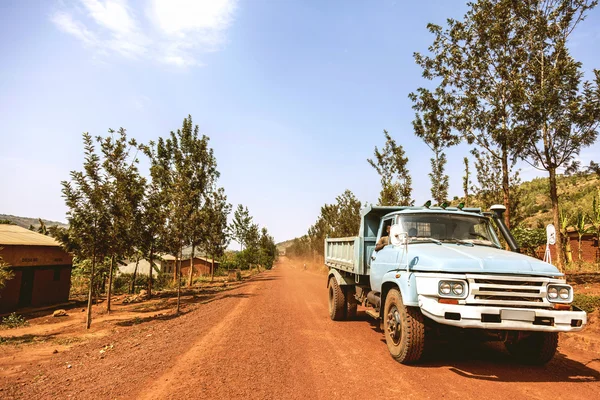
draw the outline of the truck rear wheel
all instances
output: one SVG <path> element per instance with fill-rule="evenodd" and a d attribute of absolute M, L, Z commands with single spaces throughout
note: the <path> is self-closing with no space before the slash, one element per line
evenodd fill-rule
<path fill-rule="evenodd" d="M 383 318 L 384 332 L 387 345 L 391 356 L 397 361 L 403 364 L 411 364 L 419 361 L 423 353 L 425 341 L 425 329 L 422 314 L 418 308 L 404 306 L 400 292 L 396 289 L 390 289 L 387 294 L 384 307 Z"/>
<path fill-rule="evenodd" d="M 329 306 L 329 310 L 330 318 L 335 321 L 339 321 L 344 319 L 346 312 L 345 308 L 346 306 L 345 296 L 342 290 L 338 284 L 334 276 L 332 276 L 329 281 L 328 300 Z"/>
<path fill-rule="evenodd" d="M 522 363 L 533 365 L 541 365 L 550 361 L 555 355 L 558 345 L 558 333 L 554 332 L 531 332 L 528 336 L 513 342 L 506 342 L 505 345 L 510 354 Z"/>

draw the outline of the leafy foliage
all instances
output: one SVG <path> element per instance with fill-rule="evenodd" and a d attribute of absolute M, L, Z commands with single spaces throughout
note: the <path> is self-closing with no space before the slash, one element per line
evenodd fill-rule
<path fill-rule="evenodd" d="M 0 323 L 0 327 L 7 329 L 13 329 L 21 327 L 28 326 L 29 324 L 24 317 L 13 312 L 9 315 L 3 318 L 1 322 Z"/>
<path fill-rule="evenodd" d="M 386 141 L 385 145 L 382 152 L 376 146 L 374 152 L 375 160 L 367 159 L 368 163 L 375 169 L 380 176 L 382 188 L 379 199 L 379 205 L 413 205 L 412 194 L 412 179 L 407 167 L 408 159 L 401 145 L 397 145 L 386 130 L 383 130 Z"/>

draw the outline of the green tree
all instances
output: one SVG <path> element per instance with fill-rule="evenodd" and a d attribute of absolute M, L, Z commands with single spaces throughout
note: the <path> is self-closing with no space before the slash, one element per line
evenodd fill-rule
<path fill-rule="evenodd" d="M 259 241 L 259 263 L 266 269 L 271 269 L 275 260 L 277 256 L 277 249 L 273 237 L 269 235 L 267 228 L 263 227 L 261 231 L 261 235 Z"/>
<path fill-rule="evenodd" d="M 213 150 L 208 146 L 209 138 L 205 135 L 200 136 L 198 125 L 194 126 L 190 115 L 183 122 L 182 128 L 172 132 L 166 142 L 166 147 L 168 151 L 171 188 L 168 199 L 167 235 L 168 239 L 167 244 L 173 254 L 177 254 L 176 270 L 177 290 L 177 312 L 180 311 L 181 277 L 181 262 L 183 247 L 191 243 L 190 238 L 198 232 L 191 222 L 196 212 L 202 208 L 206 191 L 210 189 L 218 176 Z"/>
<path fill-rule="evenodd" d="M 157 142 L 152 141 L 147 145 L 141 145 L 140 148 L 150 160 L 150 179 L 146 186 L 140 216 L 142 229 L 140 233 L 140 250 L 149 263 L 148 296 L 152 297 L 153 271 L 156 267 L 154 263 L 156 254 L 166 251 L 167 223 L 169 200 L 171 189 L 170 158 L 166 144 L 163 138 L 159 138 Z"/>
<path fill-rule="evenodd" d="M 521 67 L 527 55 L 521 45 L 521 37 L 525 28 L 522 22 L 515 18 L 514 0 L 480 0 L 469 4 L 470 8 L 462 20 L 448 19 L 446 28 L 431 23 L 426 27 L 435 37 L 429 49 L 431 55 L 415 54 L 415 61 L 423 68 L 423 78 L 436 81 L 439 85 L 434 91 L 442 112 L 446 114 L 449 122 L 469 144 L 475 144 L 497 161 L 501 167 L 501 187 L 505 208 L 505 222 L 510 227 L 512 219 L 510 184 L 510 169 L 514 162 L 514 152 L 522 138 L 515 130 L 518 124 L 519 101 L 522 97 L 522 86 L 514 83 L 522 76 Z M 428 89 L 418 88 L 419 97 L 413 93 L 409 96 L 414 100 L 429 93 Z"/>
<path fill-rule="evenodd" d="M 134 139 L 128 139 L 124 128 L 120 128 L 118 133 L 111 129 L 106 137 L 96 137 L 103 157 L 102 166 L 104 173 L 105 200 L 109 219 L 107 249 L 107 254 L 110 259 L 108 270 L 107 313 L 111 312 L 112 287 L 114 270 L 117 264 L 134 255 L 139 244 L 139 226 L 141 222 L 141 208 L 146 184 L 144 178 L 140 176 L 138 168 L 139 162 L 137 158 L 138 144 Z"/>
<path fill-rule="evenodd" d="M 517 226 L 511 230 L 511 232 L 517 241 L 521 250 L 527 254 L 533 257 L 537 257 L 537 251 L 539 247 L 545 244 L 547 239 L 546 236 L 546 230 L 542 228 L 531 229 L 520 226 Z"/>
<path fill-rule="evenodd" d="M 207 229 L 205 247 L 207 255 L 211 256 L 211 283 L 214 279 L 214 265 L 215 259 L 223 257 L 226 249 L 230 242 L 230 233 L 227 219 L 232 207 L 228 202 L 223 188 L 219 188 L 211 192 L 207 200 L 206 206 L 207 220 Z"/>
<path fill-rule="evenodd" d="M 439 100 L 429 91 L 421 88 L 418 95 L 413 94 L 409 95 L 415 104 L 413 107 L 417 112 L 413 121 L 413 126 L 415 135 L 422 139 L 429 148 L 433 152 L 434 156 L 431 160 L 431 166 L 432 170 L 429 174 L 431 182 L 431 193 L 434 200 L 440 205 L 444 203 L 448 198 L 449 178 L 444 172 L 447 161 L 444 149 L 454 145 L 458 143 L 460 139 L 452 133 L 452 127 L 448 119 L 448 113 L 443 111 Z"/>
<path fill-rule="evenodd" d="M 597 5 L 597 0 L 555 0 L 547 1 L 516 2 L 515 7 L 518 11 L 516 22 L 524 26 L 521 46 L 527 58 L 522 61 L 522 73 L 524 77 L 514 83 L 522 88 L 523 96 L 519 118 L 521 123 L 517 131 L 526 139 L 519 151 L 520 156 L 532 165 L 549 173 L 550 193 L 554 225 L 560 224 L 560 215 L 556 173 L 557 169 L 565 166 L 585 147 L 589 146 L 595 142 L 600 121 L 600 71 L 594 69 L 592 82 L 583 80 L 582 64 L 572 57 L 567 46 L 569 37 L 581 21 L 585 19 L 587 12 Z M 559 268 L 563 268 L 564 258 L 562 238 L 559 234 L 557 238 L 557 263 Z"/>
<path fill-rule="evenodd" d="M 232 238 L 237 241 L 240 245 L 240 250 L 243 250 L 247 233 L 250 228 L 252 224 L 252 218 L 249 214 L 248 208 L 243 206 L 244 205 L 239 204 L 234 214 L 231 229 L 232 234 Z"/>
<path fill-rule="evenodd" d="M 379 205 L 413 205 L 412 194 L 412 179 L 407 167 L 408 159 L 401 145 L 397 145 L 386 130 L 383 131 L 386 141 L 385 145 L 382 151 L 375 147 L 374 154 L 374 160 L 368 159 L 368 163 L 375 169 L 380 176 L 382 188 L 379 199 Z"/>
<path fill-rule="evenodd" d="M 463 183 L 464 199 L 464 203 L 467 207 L 469 204 L 469 193 L 472 183 L 470 179 L 469 162 L 468 157 L 464 157 L 463 162 L 464 162 L 465 170 L 465 174 L 463 177 Z"/>
<path fill-rule="evenodd" d="M 81 261 L 89 260 L 89 283 L 86 324 L 86 329 L 90 328 L 92 317 L 92 301 L 97 263 L 104 259 L 109 250 L 106 246 L 110 239 L 109 234 L 110 220 L 109 211 L 105 201 L 107 193 L 100 158 L 95 149 L 92 137 L 87 133 L 83 133 L 84 155 L 83 171 L 71 171 L 71 180 L 62 182 L 62 192 L 67 208 L 68 229 L 61 231 L 57 230 L 56 238 L 67 251 L 74 253 L 76 258 Z"/>

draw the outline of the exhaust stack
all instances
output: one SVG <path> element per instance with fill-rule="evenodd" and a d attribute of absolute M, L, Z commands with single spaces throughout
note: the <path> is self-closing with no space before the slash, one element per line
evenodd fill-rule
<path fill-rule="evenodd" d="M 520 252 L 519 247 L 515 239 L 509 230 L 504 222 L 503 215 L 507 208 L 503 205 L 494 205 L 489 208 L 493 211 L 492 217 L 510 248 L 514 252 Z"/>

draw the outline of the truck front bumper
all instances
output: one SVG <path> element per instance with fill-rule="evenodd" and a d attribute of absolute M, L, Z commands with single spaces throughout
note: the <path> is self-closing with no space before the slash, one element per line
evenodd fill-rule
<path fill-rule="evenodd" d="M 493 329 L 498 330 L 512 330 L 558 332 L 567 332 L 580 331 L 587 322 L 586 312 L 582 311 L 561 311 L 545 309 L 525 308 L 509 308 L 486 306 L 459 305 L 438 303 L 437 298 L 419 295 L 419 307 L 425 316 L 441 324 L 465 328 Z"/>

